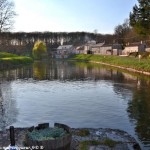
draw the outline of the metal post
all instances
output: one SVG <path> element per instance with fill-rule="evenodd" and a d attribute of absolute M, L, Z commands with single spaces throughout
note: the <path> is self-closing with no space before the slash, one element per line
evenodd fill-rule
<path fill-rule="evenodd" d="M 14 130 L 14 126 L 10 126 L 10 143 L 11 141 L 10 145 L 12 146 L 15 146 L 15 139 Z"/>

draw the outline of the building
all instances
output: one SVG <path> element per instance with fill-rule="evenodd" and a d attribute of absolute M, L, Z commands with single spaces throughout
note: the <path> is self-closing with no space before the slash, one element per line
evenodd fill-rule
<path fill-rule="evenodd" d="M 122 54 L 123 46 L 120 44 L 105 44 L 105 42 L 101 42 L 103 43 L 92 44 L 94 43 L 90 44 L 92 43 L 88 44 L 90 43 L 85 44 L 84 48 L 84 52 L 87 54 L 91 54 L 104 55 L 120 55 Z"/>
<path fill-rule="evenodd" d="M 80 46 L 76 47 L 76 53 L 79 54 L 86 54 L 86 51 L 84 50 L 84 46 Z"/>
<path fill-rule="evenodd" d="M 123 51 L 124 56 L 125 55 L 129 55 L 129 53 L 134 52 L 144 52 L 146 49 L 146 44 L 141 42 L 137 42 L 135 43 L 128 43 L 125 47 Z"/>
<path fill-rule="evenodd" d="M 68 56 L 72 54 L 76 54 L 77 52 L 73 45 L 62 45 L 58 47 L 56 51 L 55 58 L 68 58 Z"/>

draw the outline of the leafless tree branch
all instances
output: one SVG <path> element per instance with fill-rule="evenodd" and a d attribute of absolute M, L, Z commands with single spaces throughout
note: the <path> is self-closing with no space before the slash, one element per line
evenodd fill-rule
<path fill-rule="evenodd" d="M 7 0 L 0 0 L 0 32 L 5 31 L 10 31 L 8 30 L 12 29 L 14 21 L 14 16 L 15 18 L 16 14 L 14 10 L 14 5 L 13 1 Z"/>

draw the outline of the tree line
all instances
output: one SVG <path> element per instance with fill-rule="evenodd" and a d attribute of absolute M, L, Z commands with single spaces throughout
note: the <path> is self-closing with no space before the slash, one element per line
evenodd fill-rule
<path fill-rule="evenodd" d="M 45 42 L 48 48 L 48 51 L 57 48 L 60 44 L 63 39 L 63 44 L 72 44 L 76 46 L 85 44 L 88 40 L 94 40 L 98 43 L 101 42 L 105 42 L 106 44 L 110 44 L 117 43 L 125 45 L 128 43 L 131 43 L 143 40 L 149 44 L 150 46 L 150 0 L 138 0 L 138 5 L 133 6 L 133 10 L 129 13 L 129 18 L 125 20 L 122 24 L 117 25 L 114 29 L 114 34 L 98 34 L 97 32 L 93 33 L 85 32 L 33 32 L 28 33 L 24 32 L 9 32 L 13 26 L 13 22 L 16 15 L 15 11 L 14 10 L 14 3 L 10 0 L 0 0 L 0 50 L 14 51 L 18 52 L 22 50 L 26 49 L 26 51 L 30 51 L 37 40 L 41 40 Z"/>
<path fill-rule="evenodd" d="M 124 44 L 128 42 L 136 42 L 141 40 L 145 42 L 146 42 L 146 44 L 150 46 L 150 0 L 138 0 L 138 4 L 136 4 L 134 5 L 132 10 L 129 15 L 129 18 L 124 21 L 123 24 L 120 24 L 116 26 L 114 30 L 114 34 L 115 34 L 117 38 L 119 43 L 123 43 Z"/>
<path fill-rule="evenodd" d="M 46 32 L 28 32 L 30 33 L 22 32 L 1 32 L 0 35 L 0 50 L 13 49 L 13 47 L 25 47 L 29 49 L 33 48 L 34 43 L 38 40 L 44 41 L 46 44 L 48 48 L 48 50 L 52 50 L 56 48 L 60 45 L 62 40 L 63 40 L 63 45 L 67 45 L 72 44 L 75 46 L 79 46 L 84 45 L 87 41 L 92 40 L 94 40 L 98 42 L 104 42 L 105 40 L 105 43 L 110 44 L 112 43 L 114 39 L 114 35 L 110 34 L 98 34 L 86 32 Z"/>

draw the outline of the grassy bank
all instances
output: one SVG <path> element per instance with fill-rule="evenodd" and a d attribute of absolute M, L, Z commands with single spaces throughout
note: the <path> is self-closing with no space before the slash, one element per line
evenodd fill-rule
<path fill-rule="evenodd" d="M 98 62 L 107 63 L 107 64 L 119 66 L 127 68 L 131 68 L 139 71 L 146 72 L 150 72 L 150 58 L 138 60 L 140 59 L 133 57 L 129 57 L 113 56 L 106 56 L 100 55 L 84 54 L 78 54 L 80 55 L 76 55 L 70 59 L 80 61 L 94 62 Z"/>
<path fill-rule="evenodd" d="M 2 52 L 0 52 L 0 69 L 4 69 L 11 68 L 15 66 L 18 66 L 28 64 L 33 62 L 33 59 L 29 57 L 23 56 L 19 56 L 14 54 Z"/>

